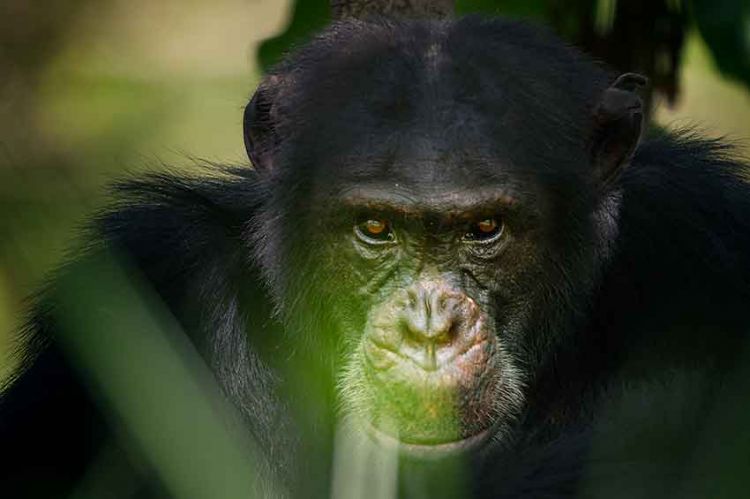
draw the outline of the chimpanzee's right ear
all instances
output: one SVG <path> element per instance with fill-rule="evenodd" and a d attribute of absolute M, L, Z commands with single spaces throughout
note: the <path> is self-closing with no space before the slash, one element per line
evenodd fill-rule
<path fill-rule="evenodd" d="M 600 185 L 605 186 L 615 178 L 629 162 L 633 155 L 639 142 L 643 125 L 644 114 L 643 103 L 637 92 L 639 88 L 645 86 L 648 80 L 644 76 L 633 73 L 625 73 L 617 78 L 603 93 L 597 106 L 594 111 L 594 120 L 595 124 L 593 138 L 590 151 L 595 175 Z"/>
<path fill-rule="evenodd" d="M 257 171 L 270 171 L 273 167 L 273 154 L 278 144 L 277 124 L 278 120 L 278 114 L 277 97 L 279 93 L 280 80 L 278 76 L 273 75 L 268 77 L 261 83 L 250 101 L 245 108 L 243 121 L 244 141 L 248 157 Z"/>

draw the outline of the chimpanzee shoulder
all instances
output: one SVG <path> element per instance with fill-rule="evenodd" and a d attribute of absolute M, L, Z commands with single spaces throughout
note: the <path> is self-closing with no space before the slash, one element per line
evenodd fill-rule
<path fill-rule="evenodd" d="M 5 444 L 1 476 L 7 493 L 36 497 L 64 494 L 78 483 L 95 460 L 104 459 L 141 493 L 160 498 L 166 494 L 159 480 L 143 470 L 142 458 L 120 446 L 112 414 L 105 415 L 99 391 L 70 360 L 70 353 L 58 336 L 59 304 L 62 281 L 111 269 L 113 264 L 126 270 L 133 279 L 160 299 L 211 364 L 215 366 L 224 388 L 231 392 L 233 383 L 249 386 L 271 382 L 260 370 L 254 379 L 247 379 L 242 368 L 252 371 L 254 356 L 243 355 L 246 340 L 245 327 L 269 322 L 271 313 L 247 238 L 256 208 L 266 197 L 254 170 L 212 165 L 210 174 L 151 173 L 118 181 L 110 187 L 110 203 L 85 226 L 83 242 L 70 252 L 75 256 L 62 266 L 33 297 L 34 307 L 18 337 L 19 370 L 5 384 L 0 404 L 0 439 Z M 244 314 L 238 310 L 242 301 L 253 303 L 254 314 Z M 107 303 L 113 313 L 127 316 L 127 309 L 119 309 L 114 298 Z M 260 435 L 268 434 L 268 427 L 259 427 L 256 420 L 247 426 Z M 258 415 L 272 411 L 272 400 L 254 409 Z M 220 366 L 244 373 L 233 377 Z M 103 282 L 111 278 L 103 272 L 98 278 Z M 81 310 L 93 304 L 81 303 Z"/>
<path fill-rule="evenodd" d="M 744 308 L 750 293 L 750 190 L 747 178 L 747 169 L 735 147 L 723 140 L 702 138 L 692 131 L 660 133 L 642 142 L 630 166 L 626 168 L 620 180 L 622 199 L 617 250 L 599 294 L 600 327 L 618 339 L 617 331 L 626 331 L 632 345 L 618 344 L 622 352 L 640 345 L 637 339 L 641 334 L 647 346 L 649 336 L 657 335 L 664 360 L 685 354 L 687 359 L 708 364 L 713 355 L 731 353 L 748 331 Z"/>

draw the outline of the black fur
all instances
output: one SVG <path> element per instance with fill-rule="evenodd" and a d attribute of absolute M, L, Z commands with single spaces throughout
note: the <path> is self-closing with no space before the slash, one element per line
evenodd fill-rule
<path fill-rule="evenodd" d="M 126 314 L 116 293 L 73 305 L 65 295 L 81 282 L 106 289 L 113 261 L 159 297 L 212 369 L 218 385 L 264 456 L 255 472 L 299 498 L 329 494 L 333 412 L 337 399 L 327 389 L 307 390 L 326 377 L 329 360 L 317 358 L 339 347 L 301 333 L 304 323 L 328 325 L 337 319 L 310 285 L 327 279 L 311 258 L 304 213 L 314 211 L 312 183 L 324 177 L 333 183 L 346 166 L 367 172 L 369 162 L 411 143 L 402 128 L 404 121 L 431 132 L 429 120 L 448 117 L 452 127 L 441 132 L 439 146 L 471 158 L 527 159 L 520 172 L 553 189 L 565 207 L 596 202 L 576 193 L 588 190 L 586 147 L 592 136 L 590 122 L 598 97 L 612 80 L 608 73 L 545 32 L 511 21 L 468 19 L 450 23 L 338 23 L 271 73 L 247 114 L 246 130 L 259 132 L 248 142 L 255 168 L 225 168 L 200 178 L 165 173 L 116 184 L 114 205 L 94 220 L 88 244 L 42 291 L 23 335 L 25 348 L 23 368 L 5 390 L 0 407 L 0 487 L 12 497 L 59 497 L 70 492 L 103 456 L 127 486 L 109 491 L 113 497 L 157 497 L 174 493 L 138 450 L 134 450 L 90 374 L 75 363 L 75 351 L 58 332 L 61 313 L 101 320 Z M 549 306 L 563 304 L 567 317 L 540 316 L 535 324 L 546 333 L 550 351 L 527 363 L 538 368 L 529 382 L 527 405 L 513 440 L 471 457 L 471 465 L 450 488 L 433 479 L 441 463 L 406 463 L 399 491 L 403 496 L 552 497 L 709 497 L 724 484 L 723 497 L 740 497 L 749 480 L 731 473 L 750 451 L 741 417 L 747 398 L 745 369 L 750 295 L 750 190 L 747 167 L 725 142 L 702 139 L 690 132 L 650 133 L 606 191 L 615 225 L 604 229 L 612 237 L 598 248 L 602 269 L 590 269 L 590 289 L 565 288 L 577 276 L 550 277 Z M 435 42 L 454 63 L 454 71 L 435 75 L 422 54 Z M 575 229 L 577 221 L 556 212 L 560 226 Z M 586 234 L 574 231 L 559 239 L 573 245 Z M 486 122 L 471 120 L 479 108 Z M 307 401 L 308 391 L 324 400 Z M 422 152 L 436 145 L 415 144 Z M 477 185 L 485 178 L 476 166 Z M 78 282 L 77 274 L 95 275 Z"/>

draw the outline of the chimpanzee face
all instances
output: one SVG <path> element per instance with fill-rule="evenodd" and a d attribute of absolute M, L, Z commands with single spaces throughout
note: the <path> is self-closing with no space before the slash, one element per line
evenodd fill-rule
<path fill-rule="evenodd" d="M 315 45 L 277 73 L 268 78 L 245 114 L 249 153 L 257 167 L 266 169 L 273 193 L 261 221 L 270 235 L 262 244 L 266 269 L 289 329 L 319 338 L 328 344 L 318 356 L 333 367 L 341 409 L 377 437 L 399 441 L 405 450 L 440 452 L 470 447 L 490 437 L 504 441 L 524 407 L 526 394 L 563 339 L 576 324 L 577 314 L 590 296 L 603 261 L 616 234 L 617 193 L 604 188 L 635 148 L 640 126 L 639 102 L 630 91 L 634 80 L 620 80 L 609 90 L 592 81 L 578 88 L 546 66 L 530 68 L 518 60 L 519 47 L 512 47 L 513 59 L 502 59 L 503 48 L 474 45 L 470 32 L 454 39 L 439 26 L 417 25 L 400 40 L 390 40 L 387 25 L 366 33 L 334 31 L 332 36 L 351 36 L 346 53 L 315 54 Z M 336 45 L 322 42 L 321 52 Z M 595 107 L 602 96 L 607 106 Z"/>
<path fill-rule="evenodd" d="M 476 443 L 514 418 L 522 408 L 522 374 L 498 330 L 501 324 L 500 316 L 510 309 L 497 307 L 501 303 L 508 303 L 515 275 L 507 266 L 515 245 L 525 245 L 514 233 L 513 222 L 517 220 L 518 208 L 505 189 L 469 189 L 433 175 L 428 185 L 405 174 L 397 184 L 355 182 L 341 191 L 335 203 L 351 216 L 336 229 L 337 239 L 326 246 L 338 256 L 336 288 L 357 297 L 361 304 L 354 323 L 346 324 L 344 334 L 352 336 L 352 349 L 340 379 L 346 409 L 355 413 L 372 431 L 390 434 L 414 449 L 427 445 L 444 451 Z M 441 162 L 433 161 L 434 169 L 441 168 Z"/>
<path fill-rule="evenodd" d="M 439 153 L 426 155 L 407 146 L 402 154 L 374 157 L 348 169 L 331 157 L 306 187 L 305 209 L 289 228 L 290 250 L 283 268 L 305 270 L 291 280 L 284 299 L 296 328 L 319 337 L 335 336 L 337 386 L 343 411 L 378 438 L 394 438 L 414 453 L 439 453 L 471 447 L 492 436 L 502 441 L 523 409 L 529 366 L 543 361 L 550 326 L 535 316 L 555 305 L 563 312 L 566 302 L 555 295 L 572 284 L 564 281 L 580 260 L 594 258 L 585 245 L 573 245 L 564 237 L 570 233 L 593 233 L 594 227 L 580 228 L 581 220 L 595 221 L 575 211 L 586 207 L 573 201 L 561 206 L 558 199 L 531 176 L 512 170 L 501 158 L 477 160 L 464 154 L 453 154 L 441 146 Z M 398 142 L 408 144 L 416 134 L 404 130 Z M 575 276 L 585 285 L 588 274 L 582 271 Z"/>

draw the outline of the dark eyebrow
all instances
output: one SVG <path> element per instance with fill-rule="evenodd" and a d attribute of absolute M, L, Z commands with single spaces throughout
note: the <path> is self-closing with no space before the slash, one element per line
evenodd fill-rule
<path fill-rule="evenodd" d="M 398 189 L 359 187 L 348 190 L 339 197 L 339 201 L 344 205 L 354 209 L 385 212 L 404 215 L 425 214 L 433 213 L 438 215 L 457 216 L 485 213 L 490 213 L 499 209 L 507 209 L 517 205 L 517 199 L 509 194 L 497 189 L 477 189 L 472 191 L 458 190 L 443 192 L 437 192 L 430 196 L 416 196 L 404 190 Z"/>

